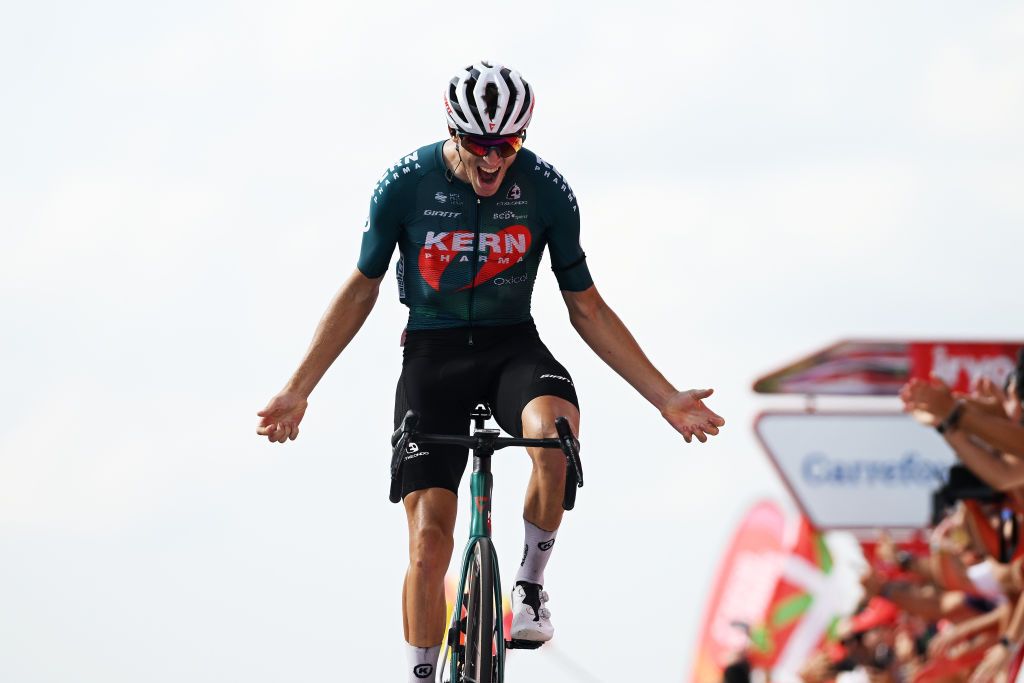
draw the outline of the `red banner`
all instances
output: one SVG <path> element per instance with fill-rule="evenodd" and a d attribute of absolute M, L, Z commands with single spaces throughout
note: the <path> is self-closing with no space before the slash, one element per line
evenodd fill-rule
<path fill-rule="evenodd" d="M 717 573 L 706 611 L 692 677 L 692 683 L 720 683 L 723 669 L 749 642 L 748 629 L 763 623 L 778 582 L 785 556 L 782 551 L 785 526 L 784 515 L 774 503 L 762 502 L 751 509 L 736 532 Z"/>
<path fill-rule="evenodd" d="M 1021 347 L 1020 343 L 962 343 L 910 342 L 909 347 L 911 377 L 926 378 L 933 374 L 955 390 L 967 392 L 982 378 L 987 378 L 1001 385 L 1009 373 L 1014 370 L 1016 354 Z"/>

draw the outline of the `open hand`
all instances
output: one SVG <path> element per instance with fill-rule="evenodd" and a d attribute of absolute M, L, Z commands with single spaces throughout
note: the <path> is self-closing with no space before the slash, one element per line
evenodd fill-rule
<path fill-rule="evenodd" d="M 678 431 L 683 435 L 685 441 L 689 444 L 694 436 L 702 443 L 706 442 L 708 435 L 718 435 L 720 427 L 724 426 L 725 420 L 711 410 L 703 403 L 703 399 L 714 393 L 712 389 L 694 390 L 678 392 L 670 397 L 662 411 L 663 417 Z"/>
<path fill-rule="evenodd" d="M 293 440 L 299 435 L 299 423 L 302 419 L 308 403 L 305 398 L 299 394 L 292 392 L 284 391 L 275 396 L 265 408 L 256 414 L 261 418 L 257 431 L 258 435 L 267 436 L 270 442 L 276 442 L 283 443 L 287 440 Z"/>

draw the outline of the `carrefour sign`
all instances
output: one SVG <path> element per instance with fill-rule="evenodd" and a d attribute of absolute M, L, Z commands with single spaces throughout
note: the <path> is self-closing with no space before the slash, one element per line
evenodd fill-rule
<path fill-rule="evenodd" d="M 926 526 L 930 517 L 932 492 L 940 486 L 956 457 L 935 430 L 926 428 L 902 413 L 867 414 L 863 413 L 767 413 L 757 419 L 756 431 L 784 481 L 806 514 L 818 528 L 918 528 Z"/>

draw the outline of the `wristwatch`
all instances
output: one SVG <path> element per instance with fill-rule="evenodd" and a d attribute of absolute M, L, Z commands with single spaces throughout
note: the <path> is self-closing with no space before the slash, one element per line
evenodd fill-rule
<path fill-rule="evenodd" d="M 936 426 L 936 430 L 941 434 L 945 434 L 949 431 L 955 430 L 965 410 L 966 404 L 963 399 L 958 399 L 955 404 L 949 415 Z"/>

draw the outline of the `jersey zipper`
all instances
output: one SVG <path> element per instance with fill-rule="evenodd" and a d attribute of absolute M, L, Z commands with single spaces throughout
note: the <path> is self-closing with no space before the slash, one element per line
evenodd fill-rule
<path fill-rule="evenodd" d="M 469 324 L 468 339 L 468 344 L 470 347 L 474 346 L 473 333 L 473 312 L 475 293 L 475 282 L 479 265 L 478 257 L 480 234 L 480 209 L 481 201 L 479 197 L 476 200 L 476 220 L 474 230 L 474 236 L 471 266 L 471 277 L 469 298 L 468 319 Z"/>

